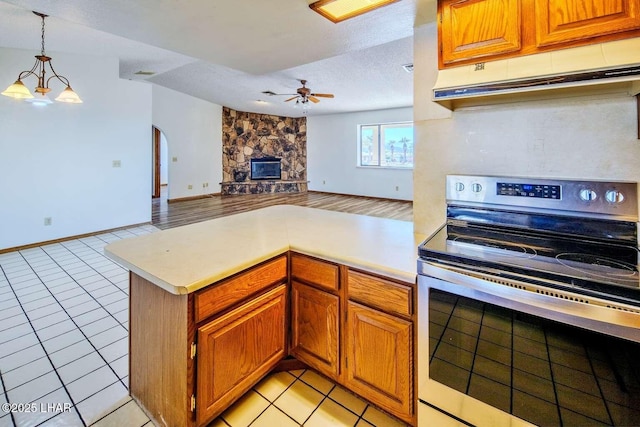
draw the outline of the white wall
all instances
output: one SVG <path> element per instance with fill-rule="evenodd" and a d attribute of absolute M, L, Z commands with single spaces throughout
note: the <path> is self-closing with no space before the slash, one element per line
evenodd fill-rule
<path fill-rule="evenodd" d="M 446 174 L 493 174 L 518 176 L 640 181 L 640 146 L 635 98 L 616 94 L 608 97 L 578 97 L 547 101 L 525 102 L 457 110 L 452 113 L 429 101 L 437 70 L 436 24 L 429 24 L 416 28 L 414 35 L 414 99 L 419 100 L 414 107 L 416 140 L 414 191 L 414 227 L 417 232 L 430 233 L 445 221 L 444 183 Z"/>
<path fill-rule="evenodd" d="M 42 108 L 0 95 L 0 249 L 6 248 L 150 221 L 151 215 L 150 181 L 151 155 L 151 89 L 149 85 L 118 79 L 119 67 L 117 58 L 91 57 L 48 52 L 57 71 L 70 79 L 72 86 L 85 103 L 77 105 L 57 103 Z M 3 90 L 16 79 L 19 72 L 32 66 L 34 51 L 0 48 L 0 84 Z M 51 81 L 53 99 L 64 89 L 61 83 Z M 36 81 L 33 76 L 23 82 L 33 91 Z M 52 225 L 44 226 L 44 217 L 52 217 Z M 114 159 L 121 161 L 121 168 L 112 167 Z"/>
<path fill-rule="evenodd" d="M 307 153 L 309 190 L 395 199 L 412 200 L 413 194 L 413 183 L 412 170 L 392 169 L 380 169 L 357 167 L 358 151 L 358 125 L 365 124 L 404 122 L 413 120 L 412 108 L 397 108 L 399 109 L 379 110 L 307 117 Z"/>
<path fill-rule="evenodd" d="M 176 199 L 220 192 L 220 183 L 222 179 L 222 107 L 218 105 L 159 86 L 153 85 L 153 125 L 160 129 L 166 137 L 168 149 L 168 199 Z M 208 183 L 208 187 L 203 187 L 203 183 Z"/>

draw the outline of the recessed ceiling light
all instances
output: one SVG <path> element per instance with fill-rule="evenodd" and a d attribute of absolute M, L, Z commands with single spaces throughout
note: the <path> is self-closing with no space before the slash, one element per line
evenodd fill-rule
<path fill-rule="evenodd" d="M 400 0 L 319 0 L 309 5 L 310 8 L 321 15 L 335 23 L 337 23 L 398 1 Z"/>

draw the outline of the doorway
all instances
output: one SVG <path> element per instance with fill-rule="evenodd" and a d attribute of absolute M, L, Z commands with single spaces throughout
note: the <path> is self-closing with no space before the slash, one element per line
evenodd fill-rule
<path fill-rule="evenodd" d="M 154 126 L 152 128 L 152 153 L 153 159 L 152 176 L 152 198 L 160 198 L 164 188 L 165 194 L 168 186 L 168 149 L 166 137 L 160 129 Z"/>

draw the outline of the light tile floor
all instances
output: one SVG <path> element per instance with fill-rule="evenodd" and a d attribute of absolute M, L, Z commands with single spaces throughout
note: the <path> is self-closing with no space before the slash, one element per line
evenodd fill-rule
<path fill-rule="evenodd" d="M 65 426 L 152 426 L 151 422 L 128 394 L 128 271 L 103 255 L 103 247 L 113 241 L 157 231 L 152 225 L 146 225 L 74 240 L 0 254 L 0 427 Z M 403 425 L 347 391 L 310 370 L 274 373 L 267 377 L 212 423 L 213 426 L 252 427 L 269 426 L 369 426 L 390 427 Z"/>

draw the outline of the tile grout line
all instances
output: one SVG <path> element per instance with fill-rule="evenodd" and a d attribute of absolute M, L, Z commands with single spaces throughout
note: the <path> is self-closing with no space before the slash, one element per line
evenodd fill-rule
<path fill-rule="evenodd" d="M 103 390 L 112 385 L 119 382 L 128 390 L 128 387 L 124 383 L 123 379 L 120 379 L 118 375 L 107 360 L 106 360 L 86 334 L 77 323 L 73 316 L 68 313 L 66 308 L 59 302 L 56 296 L 52 293 L 50 288 L 48 287 L 46 283 L 42 282 L 47 290 L 51 293 L 51 295 L 58 303 L 64 312 L 75 326 L 79 332 L 83 335 L 85 339 L 98 355 L 104 362 L 109 369 L 110 369 L 117 379 L 117 381 L 104 388 Z M 34 332 L 43 348 L 47 358 L 49 358 L 50 362 L 51 362 L 57 375 L 70 398 L 73 402 L 72 396 L 69 393 L 65 384 L 60 377 L 56 367 L 51 360 L 48 352 L 42 344 L 40 338 L 34 328 Z M 39 275 L 33 268 L 29 262 L 24 256 L 23 254 L 20 254 L 24 259 L 32 270 L 35 275 L 42 281 Z M 40 250 L 47 256 L 52 259 L 54 263 L 55 263 L 61 268 L 57 261 L 52 258 L 48 253 L 39 247 Z M 69 275 L 70 278 L 88 294 L 93 298 L 90 293 L 83 288 L 73 277 Z M 96 301 L 100 307 L 107 313 L 112 314 L 107 310 L 97 301 Z M 77 409 L 75 402 L 74 401 L 74 406 L 78 412 L 78 413 L 86 427 L 84 420 Z M 106 345 L 114 344 L 112 343 Z M 120 325 L 121 326 L 124 328 L 124 326 Z M 116 321 L 118 320 L 114 318 Z M 115 342 L 119 340 L 113 341 Z"/>
<path fill-rule="evenodd" d="M 110 416 L 116 412 L 132 402 L 136 403 L 133 399 L 129 399 L 129 400 L 125 402 L 121 405 L 109 412 L 105 414 L 101 417 L 93 422 L 89 427 L 94 425 L 106 418 Z M 150 421 L 147 421 L 139 427 L 143 427 Z"/>
<path fill-rule="evenodd" d="M 255 389 L 255 386 L 250 389 L 263 398 L 270 404 L 254 418 L 248 426 L 249 427 L 265 412 L 267 411 L 269 407 L 274 406 L 276 409 L 281 410 L 274 405 L 274 403 L 279 397 L 295 383 L 298 378 L 294 376 L 295 379 L 272 401 L 271 401 L 265 396 Z M 231 426 L 224 418 L 222 414 L 218 418 L 222 420 L 226 425 Z M 263 380 L 267 378 L 266 375 Z"/>
<path fill-rule="evenodd" d="M 69 314 L 64 306 L 62 306 L 55 295 L 51 291 L 47 285 L 43 282 L 44 285 L 58 303 L 62 309 L 69 318 L 84 337 L 87 342 L 91 345 L 99 356 L 106 364 L 109 368 L 114 374 L 118 380 L 125 388 L 125 389 L 129 390 L 128 386 L 124 383 L 123 379 L 120 379 L 118 375 L 107 360 L 106 360 L 86 334 L 77 323 L 74 317 Z M 111 316 L 122 327 L 126 330 L 128 336 L 128 329 L 123 326 L 111 313 L 111 312 L 107 309 L 80 284 L 77 281 L 73 276 L 69 275 L 69 277 L 93 299 L 99 306 L 101 308 Z M 53 261 L 57 265 L 62 268 L 55 259 L 54 259 L 43 249 L 39 247 L 46 256 L 49 256 Z M 34 273 L 39 277 L 38 273 L 34 271 Z M 117 340 L 107 345 L 113 344 Z M 45 348 L 45 353 L 49 354 L 48 353 Z M 54 369 L 56 369 L 57 374 L 57 369 L 54 365 Z M 93 311 L 98 308 L 89 311 Z"/>
<path fill-rule="evenodd" d="M 64 382 L 57 371 L 48 353 L 36 331 L 29 317 L 24 309 L 21 304 L 21 308 L 38 341 L 51 365 L 56 375 L 69 398 L 74 404 L 73 406 L 82 423 L 84 427 L 86 427 L 86 424 L 83 419 L 77 407 Z M 13 289 L 11 282 L 9 282 L 9 286 L 10 286 L 13 292 L 15 297 L 19 300 L 17 295 Z M 15 419 L 13 413 L 11 413 L 12 421 L 15 427 Z M 31 266 L 24 256 L 20 254 L 28 265 L 33 270 Z M 4 273 L 4 269 L 0 264 L 0 269 L 8 280 L 8 277 Z M 49 420 L 53 418 L 60 414 L 54 414 Z M 4 379 L 2 379 L 2 385 L 4 390 Z M 9 396 L 7 392 L 6 397 L 9 402 Z"/>
<path fill-rule="evenodd" d="M 0 384 L 2 388 L 2 391 L 4 395 L 7 402 L 9 402 L 9 399 L 7 391 L 2 374 L 1 370 L 0 373 Z M 16 425 L 14 415 L 10 410 L 8 416 L 10 416 L 12 424 L 14 427 Z M 0 271 L 2 271 L 2 267 L 0 265 Z"/>

